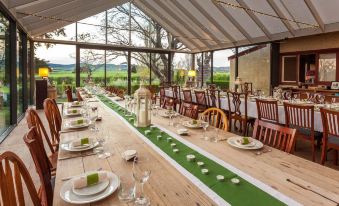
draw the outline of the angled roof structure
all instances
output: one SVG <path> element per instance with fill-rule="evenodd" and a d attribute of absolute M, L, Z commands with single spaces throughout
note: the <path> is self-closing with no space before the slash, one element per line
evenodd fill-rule
<path fill-rule="evenodd" d="M 339 31 L 339 15 L 337 15 L 337 8 L 339 8 L 339 0 L 328 0 L 324 1 L 316 0 L 133 0 L 133 3 L 141 10 L 155 20 L 185 44 L 190 49 L 194 52 L 234 47 L 271 41 L 330 32 Z M 36 36 L 60 28 L 78 20 L 86 18 L 118 5 L 128 2 L 128 0 L 3 0 L 5 4 L 32 36 Z M 50 18 L 52 19 L 41 18 L 41 16 Z"/>

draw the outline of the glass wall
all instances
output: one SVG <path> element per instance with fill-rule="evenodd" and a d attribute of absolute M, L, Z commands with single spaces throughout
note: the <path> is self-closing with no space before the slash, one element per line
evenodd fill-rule
<path fill-rule="evenodd" d="M 0 66 L 0 135 L 3 134 L 10 125 L 10 76 L 9 53 L 9 22 L 0 12 L 0 59 L 1 57 Z M 1 140 L 3 138 L 0 138 L 0 142 Z"/>
<path fill-rule="evenodd" d="M 149 66 L 150 58 L 150 53 L 138 52 L 132 52 L 131 57 L 131 91 L 133 94 L 135 90 L 138 89 L 141 83 L 145 85 L 149 85 L 150 83 L 151 76 L 150 75 L 150 64 Z"/>
<path fill-rule="evenodd" d="M 230 74 L 230 62 L 229 57 L 233 55 L 235 55 L 234 54 L 233 50 L 229 49 L 225 50 L 213 51 L 213 84 L 214 84 L 221 89 L 227 89 L 229 88 Z"/>
<path fill-rule="evenodd" d="M 23 64 L 23 48 L 22 35 L 20 31 L 18 29 L 17 31 L 17 44 L 16 42 L 17 48 L 17 55 L 16 53 L 17 59 L 16 71 L 17 81 L 17 114 L 18 118 L 24 111 L 23 106 Z"/>
<path fill-rule="evenodd" d="M 106 82 L 107 86 L 113 86 L 125 89 L 127 90 L 128 86 L 128 52 L 116 51 L 111 50 L 107 50 L 106 53 Z"/>
<path fill-rule="evenodd" d="M 57 91 L 58 98 L 66 98 L 64 91 L 66 86 L 71 86 L 74 92 L 76 84 L 76 80 L 75 63 L 76 61 L 75 56 L 75 46 L 71 45 L 53 44 L 39 44 L 35 43 L 35 51 L 34 64 L 35 78 L 39 79 L 38 72 L 41 67 L 49 67 L 49 76 L 48 78 L 51 84 L 56 87 Z"/>
<path fill-rule="evenodd" d="M 80 49 L 80 86 L 84 86 L 85 83 L 89 82 L 93 82 L 102 86 L 106 85 L 105 84 L 105 52 L 104 50 L 86 49 Z"/>
<path fill-rule="evenodd" d="M 192 56 L 191 54 L 183 53 L 176 53 L 173 55 L 172 62 L 172 81 L 176 84 L 181 86 L 181 87 L 185 85 L 187 80 L 188 80 L 188 70 L 192 69 Z"/>

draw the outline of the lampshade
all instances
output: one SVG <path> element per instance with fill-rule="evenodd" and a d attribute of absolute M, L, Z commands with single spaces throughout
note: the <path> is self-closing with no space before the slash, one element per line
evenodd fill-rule
<path fill-rule="evenodd" d="M 237 77 L 234 83 L 236 85 L 241 85 L 242 83 L 242 79 L 239 77 Z"/>
<path fill-rule="evenodd" d="M 39 76 L 42 77 L 48 77 L 49 73 L 49 68 L 39 68 Z"/>
<path fill-rule="evenodd" d="M 196 75 L 196 71 L 194 70 L 189 70 L 188 72 L 188 76 L 191 77 L 195 77 Z"/>

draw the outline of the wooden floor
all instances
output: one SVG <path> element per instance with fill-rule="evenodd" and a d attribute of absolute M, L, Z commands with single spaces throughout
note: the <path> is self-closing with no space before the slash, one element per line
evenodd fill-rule
<path fill-rule="evenodd" d="M 27 148 L 23 141 L 23 136 L 28 130 L 25 118 L 23 119 L 7 138 L 0 144 L 0 153 L 4 152 L 9 150 L 15 152 L 24 162 L 37 186 L 39 185 L 39 181 L 34 165 L 33 161 Z M 302 157 L 306 159 L 311 160 L 311 147 L 309 143 L 301 140 L 297 142 L 297 145 L 295 155 Z M 326 166 L 334 169 L 339 171 L 339 166 L 335 166 L 332 161 L 333 159 L 333 155 L 331 151 L 328 155 L 328 160 L 325 165 Z M 43 110 L 39 110 L 38 113 L 48 131 L 47 121 L 43 112 Z M 320 162 L 320 149 L 317 149 L 316 162 Z"/>

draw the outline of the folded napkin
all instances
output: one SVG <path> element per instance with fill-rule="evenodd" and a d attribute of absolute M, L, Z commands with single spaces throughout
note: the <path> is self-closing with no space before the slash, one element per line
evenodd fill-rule
<path fill-rule="evenodd" d="M 98 171 L 100 172 L 96 172 L 88 174 L 83 176 L 77 177 L 73 179 L 73 188 L 75 189 L 79 189 L 97 184 L 106 180 L 107 180 L 108 177 L 107 172 L 103 171 Z"/>
<path fill-rule="evenodd" d="M 81 125 L 85 123 L 85 119 L 79 119 L 77 120 L 71 121 L 71 124 L 74 125 Z"/>
<path fill-rule="evenodd" d="M 68 109 L 67 112 L 69 114 L 76 114 L 80 112 L 76 109 Z"/>
<path fill-rule="evenodd" d="M 72 104 L 75 105 L 80 105 L 80 102 L 78 101 L 73 101 Z"/>
<path fill-rule="evenodd" d="M 74 147 L 78 147 L 84 145 L 89 144 L 93 142 L 93 139 L 91 138 L 85 137 L 87 138 L 80 138 L 82 139 L 75 140 L 71 142 L 73 148 Z"/>

